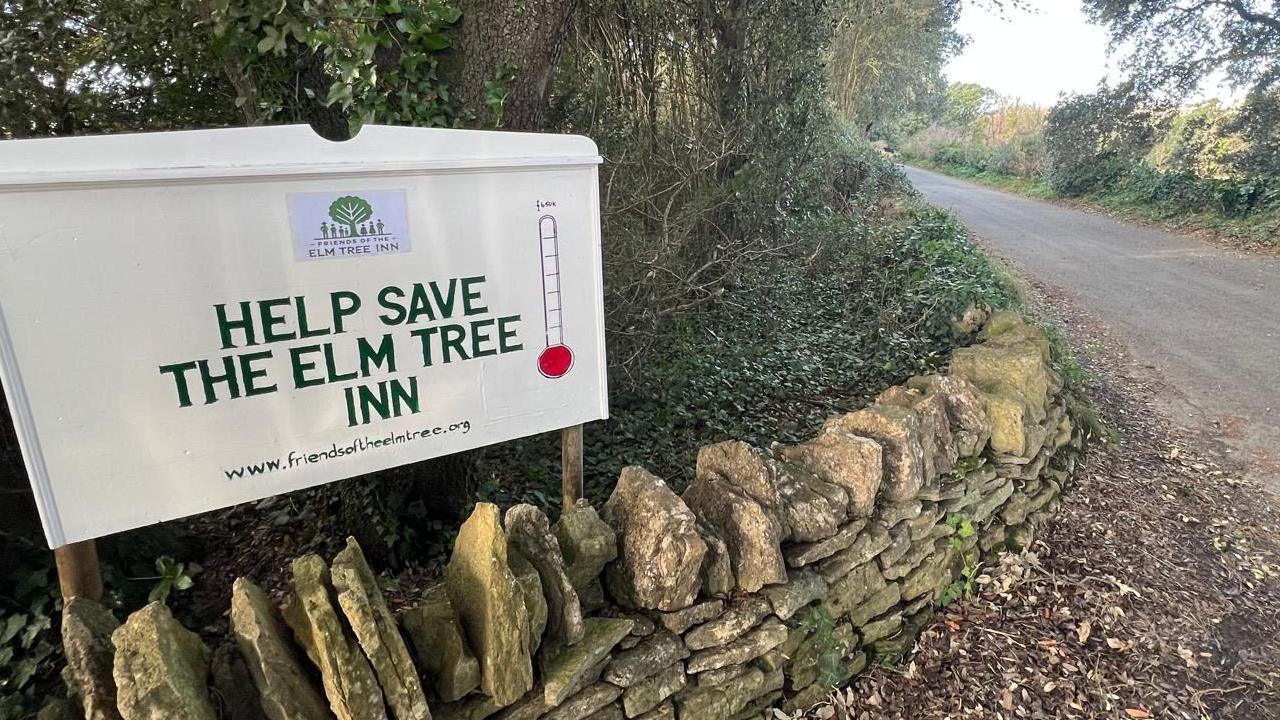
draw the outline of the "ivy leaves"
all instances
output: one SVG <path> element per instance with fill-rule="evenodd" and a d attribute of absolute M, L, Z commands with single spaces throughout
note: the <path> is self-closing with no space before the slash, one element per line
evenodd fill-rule
<path fill-rule="evenodd" d="M 447 88 L 437 75 L 437 55 L 451 45 L 447 30 L 460 19 L 462 11 L 445 0 L 379 0 L 372 2 L 353 0 L 306 0 L 299 2 L 267 0 L 219 0 L 200 22 L 212 31 L 219 56 L 238 65 L 249 82 L 237 87 L 237 107 L 252 103 L 259 118 L 270 119 L 299 114 L 299 103 L 310 102 L 341 111 L 349 120 L 349 131 L 354 133 L 366 122 L 428 126 L 454 125 L 456 114 Z"/>
<path fill-rule="evenodd" d="M 56 673 L 55 660 L 59 657 L 60 646 L 53 628 L 52 615 L 58 607 L 57 590 L 48 568 L 23 567 L 9 573 L 6 579 L 11 583 L 4 606 L 0 606 L 0 718 L 17 717 L 25 707 L 40 697 L 36 684 L 43 675 Z"/>

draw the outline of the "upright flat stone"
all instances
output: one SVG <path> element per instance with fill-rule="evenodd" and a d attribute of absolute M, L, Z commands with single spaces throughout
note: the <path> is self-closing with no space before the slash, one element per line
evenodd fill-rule
<path fill-rule="evenodd" d="M 348 538 L 346 547 L 334 558 L 330 571 L 338 602 L 351 628 L 375 671 L 386 700 L 396 720 L 430 720 L 431 716 L 415 664 L 377 583 L 377 579 L 354 538 Z"/>
<path fill-rule="evenodd" d="M 999 455 L 1022 456 L 1030 451 L 1031 424 L 1025 402 L 1019 399 L 983 392 L 979 395 L 990 423 L 991 433 L 989 441 L 991 449 Z"/>
<path fill-rule="evenodd" d="M 786 540 L 794 542 L 813 542 L 832 536 L 848 514 L 848 493 L 841 487 L 821 479 L 816 475 L 794 464 L 775 460 L 772 465 L 776 471 L 778 491 L 781 500 Z"/>
<path fill-rule="evenodd" d="M 321 696 L 313 686 L 284 631 L 273 604 L 261 588 L 244 578 L 239 578 L 233 583 L 230 610 L 231 631 L 238 649 L 260 698 L 263 712 L 271 720 L 327 720 L 331 717 Z"/>
<path fill-rule="evenodd" d="M 386 720 L 383 697 L 374 672 L 361 650 L 346 635 L 341 621 L 333 605 L 328 567 L 319 556 L 312 554 L 295 559 L 292 563 L 292 593 L 284 605 L 283 616 L 314 666 L 318 668 L 331 711 L 341 720 Z"/>
<path fill-rule="evenodd" d="M 516 581 L 529 618 L 529 651 L 532 658 L 541 647 L 549 612 L 548 604 L 542 590 L 541 579 L 536 569 L 526 555 L 508 541 L 508 564 Z"/>
<path fill-rule="evenodd" d="M 561 650 L 558 654 L 547 659 L 542 665 L 545 700 L 548 707 L 558 706 L 579 688 L 581 678 L 587 673 L 607 659 L 611 650 L 625 637 L 629 634 L 634 624 L 631 620 L 615 618 L 587 618 L 584 633 L 580 643 Z"/>
<path fill-rule="evenodd" d="M 822 480 L 841 487 L 848 496 L 848 514 L 858 517 L 865 517 L 871 514 L 884 477 L 882 449 L 874 440 L 847 432 L 828 423 L 816 438 L 808 442 L 780 449 L 784 460 L 812 473 Z"/>
<path fill-rule="evenodd" d="M 569 579 L 580 597 L 599 579 L 606 565 L 617 557 L 618 552 L 616 532 L 602 520 L 586 499 L 580 499 L 571 507 L 563 510 L 559 519 L 552 529 L 562 553 Z"/>
<path fill-rule="evenodd" d="M 501 707 L 516 701 L 533 687 L 533 672 L 530 651 L 530 618 L 521 589 L 508 564 L 508 542 L 500 523 L 498 507 L 489 503 L 478 503 L 472 514 L 460 529 L 446 573 L 446 586 L 472 649 L 476 654 L 481 670 L 481 688 Z"/>
<path fill-rule="evenodd" d="M 882 447 L 885 477 L 881 488 L 887 502 L 900 502 L 915 498 L 925 481 L 925 460 L 919 416 L 910 409 L 892 406 L 872 405 L 864 409 L 828 421 L 828 426 L 850 434 L 872 438 Z"/>
<path fill-rule="evenodd" d="M 162 602 L 154 602 L 129 616 L 111 635 L 115 651 L 113 674 L 117 691 L 117 708 L 123 720 L 218 720 L 208 693 L 209 651 L 196 634 L 182 627 Z"/>
<path fill-rule="evenodd" d="M 509 540 L 519 548 L 537 570 L 548 607 L 548 618 L 545 634 L 547 640 L 556 646 L 571 645 L 581 640 L 584 631 L 583 616 L 577 593 L 566 572 L 565 563 L 558 541 L 552 532 L 547 516 L 531 505 L 519 504 L 508 509 L 505 516 L 505 524 Z"/>
<path fill-rule="evenodd" d="M 99 603 L 84 597 L 74 597 L 64 603 L 61 631 L 66 663 L 63 676 L 72 704 L 81 708 L 84 720 L 120 720 L 113 669 L 115 650 L 110 637 L 120 624 L 111 611 Z"/>
<path fill-rule="evenodd" d="M 932 480 L 941 475 L 951 472 L 959 458 L 959 454 L 951 428 L 946 402 L 942 395 L 934 393 L 924 395 L 910 407 L 920 419 L 922 446 L 925 451 L 926 469 L 926 478 Z"/>
<path fill-rule="evenodd" d="M 448 702 L 457 701 L 479 686 L 481 677 L 479 664 L 467 643 L 455 610 L 443 584 L 439 584 L 427 590 L 419 604 L 405 611 L 401 617 L 402 624 L 414 647 L 425 675 L 432 684 L 441 700 Z"/>
<path fill-rule="evenodd" d="M 740 441 L 728 441 L 703 447 L 699 450 L 696 464 L 695 477 L 721 480 L 753 500 L 768 513 L 779 519 L 781 508 L 781 499 L 778 492 L 777 481 L 767 453 Z"/>
<path fill-rule="evenodd" d="M 641 468 L 633 466 L 623 470 L 611 496 L 604 507 L 604 520 L 617 530 L 619 537 L 619 557 L 606 567 L 606 582 L 611 595 L 621 605 L 632 608 L 672 611 L 687 607 L 695 600 L 700 584 L 700 571 L 707 546 L 698 534 L 695 515 L 663 481 Z"/>
<path fill-rule="evenodd" d="M 698 532 L 707 548 L 701 571 L 701 595 L 708 597 L 722 597 L 732 593 L 737 584 L 727 545 L 715 532 L 699 523 Z"/>
<path fill-rule="evenodd" d="M 945 410 L 941 398 L 932 397 L 930 402 L 920 405 L 925 397 L 923 392 L 903 386 L 893 386 L 880 393 L 874 400 L 874 405 L 898 407 L 914 411 L 918 417 L 921 429 L 919 440 L 923 450 L 924 474 L 926 483 L 940 474 L 949 470 L 952 460 L 947 462 L 945 468 L 937 465 L 939 434 L 941 430 L 946 430 L 946 443 L 951 444 L 950 430 L 946 425 Z M 938 415 L 939 410 L 941 414 L 941 428 L 939 428 Z"/>
<path fill-rule="evenodd" d="M 682 497 L 688 508 L 724 542 L 728 551 L 737 589 L 747 592 L 755 592 L 765 585 L 786 582 L 786 569 L 781 550 L 782 530 L 776 515 L 726 481 L 715 475 L 705 474 L 696 478 Z"/>

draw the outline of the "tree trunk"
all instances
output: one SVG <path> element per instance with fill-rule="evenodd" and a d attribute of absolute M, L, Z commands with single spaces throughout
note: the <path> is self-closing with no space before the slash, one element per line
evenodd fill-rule
<path fill-rule="evenodd" d="M 463 14 L 453 37 L 452 48 L 442 61 L 440 71 L 455 99 L 474 116 L 478 125 L 525 131 L 541 130 L 545 122 L 548 97 L 555 66 L 567 31 L 568 22 L 577 0 L 465 0 L 461 4 Z M 499 118 L 486 103 L 486 82 L 495 80 L 505 67 L 515 75 L 505 86 L 506 95 Z"/>

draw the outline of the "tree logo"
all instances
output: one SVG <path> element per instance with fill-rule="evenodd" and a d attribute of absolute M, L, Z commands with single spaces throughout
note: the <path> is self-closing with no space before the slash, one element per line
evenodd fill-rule
<path fill-rule="evenodd" d="M 381 237 L 386 234 L 383 222 L 380 218 L 371 222 L 374 212 L 372 204 L 363 198 L 353 195 L 338 197 L 329 205 L 328 216 L 333 222 L 320 222 L 320 238 L 325 240 L 343 237 Z"/>
<path fill-rule="evenodd" d="M 289 196 L 291 224 L 295 235 L 295 255 L 299 260 L 405 252 L 410 251 L 407 215 L 407 199 L 404 189 L 390 190 L 373 190 L 358 193 L 306 193 Z"/>
<path fill-rule="evenodd" d="M 373 209 L 369 202 L 357 196 L 344 196 L 336 199 L 330 206 L 328 212 L 330 217 L 336 222 L 347 227 L 351 235 L 358 235 L 358 226 L 371 218 L 373 213 Z"/>

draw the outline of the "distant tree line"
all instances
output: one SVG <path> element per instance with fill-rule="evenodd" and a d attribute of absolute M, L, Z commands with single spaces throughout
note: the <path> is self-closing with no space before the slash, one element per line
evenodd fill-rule
<path fill-rule="evenodd" d="M 1128 78 L 1086 94 L 1065 97 L 1048 110 L 1029 106 L 974 85 L 953 85 L 933 100 L 941 108 L 898 121 L 897 138 L 906 154 L 978 173 L 986 172 L 1043 180 L 1054 193 L 1064 196 L 1111 195 L 1189 213 L 1208 212 L 1236 218 L 1280 212 L 1280 12 L 1280 3 L 1227 0 L 1189 4 L 1160 0 L 1140 3 L 1088 0 L 1085 5 L 1092 18 L 1108 27 L 1117 46 L 1129 48 L 1120 60 Z M 1188 105 L 1182 99 L 1223 78 L 1244 97 L 1234 105 L 1211 99 Z"/>

